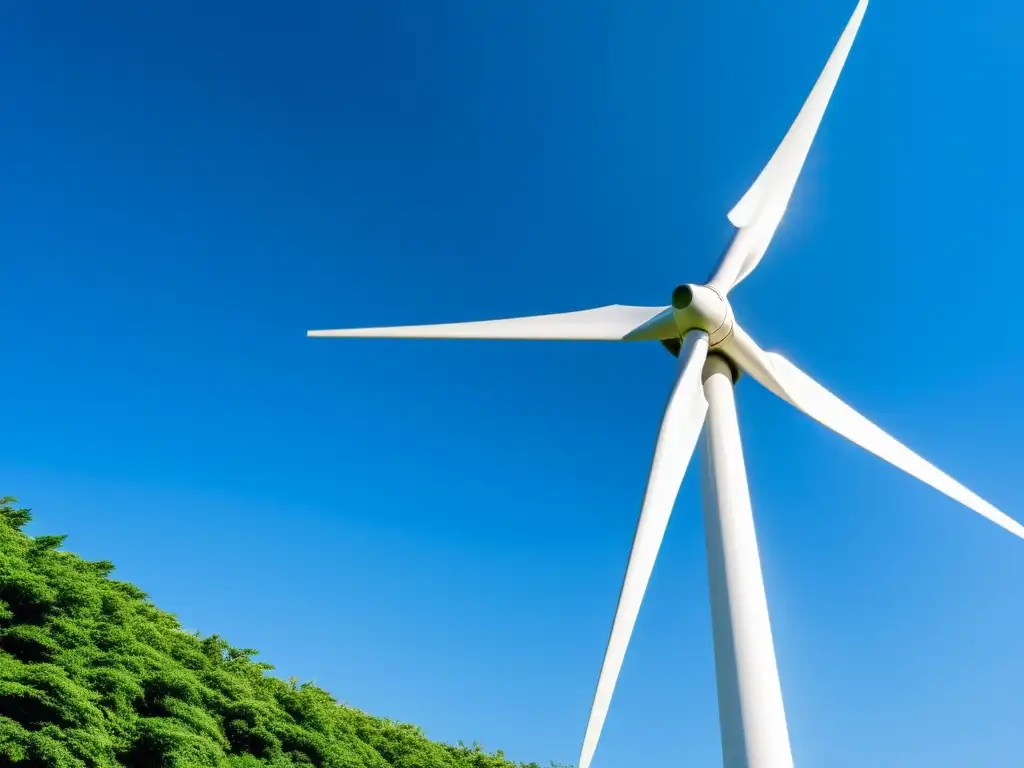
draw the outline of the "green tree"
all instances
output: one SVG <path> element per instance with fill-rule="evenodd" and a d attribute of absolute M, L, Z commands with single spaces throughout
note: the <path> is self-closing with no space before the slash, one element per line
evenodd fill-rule
<path fill-rule="evenodd" d="M 0 765 L 27 768 L 245 768 L 307 766 L 318 768 L 518 768 L 499 752 L 487 753 L 480 746 L 450 745 L 430 741 L 418 728 L 376 717 L 339 702 L 315 685 L 270 676 L 271 665 L 254 660 L 256 650 L 235 648 L 220 637 L 184 632 L 174 617 L 157 609 L 137 586 L 111 579 L 112 563 L 87 561 L 60 549 L 64 536 L 29 536 L 21 529 L 31 519 L 29 510 L 16 507 L 16 498 L 0 498 Z"/>

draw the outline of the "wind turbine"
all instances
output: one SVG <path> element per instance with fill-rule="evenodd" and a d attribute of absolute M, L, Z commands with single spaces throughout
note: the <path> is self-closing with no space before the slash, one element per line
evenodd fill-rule
<path fill-rule="evenodd" d="M 634 625 L 684 473 L 703 429 L 702 488 L 723 762 L 729 768 L 789 768 L 793 765 L 763 581 L 733 392 L 734 384 L 741 372 L 820 423 L 1023 539 L 1024 527 L 885 433 L 777 353 L 763 351 L 736 321 L 727 296 L 760 263 L 783 216 L 809 150 L 864 15 L 869 0 L 860 0 L 804 105 L 765 168 L 727 216 L 738 231 L 706 284 L 683 284 L 674 289 L 669 307 L 613 305 L 561 314 L 436 325 L 309 331 L 310 337 L 355 337 L 659 341 L 678 358 L 677 374 L 661 424 L 637 527 L 582 747 L 579 768 L 590 767 Z"/>

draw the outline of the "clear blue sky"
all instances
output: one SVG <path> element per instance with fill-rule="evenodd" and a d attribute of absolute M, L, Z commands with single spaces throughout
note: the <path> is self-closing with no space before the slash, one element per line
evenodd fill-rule
<path fill-rule="evenodd" d="M 0 283 L 3 287 L 0 488 L 38 510 L 33 532 L 69 533 L 68 549 L 111 561 L 187 627 L 260 649 L 281 675 L 312 679 L 355 706 L 422 726 L 434 738 L 476 740 L 521 759 L 576 761 L 674 361 L 657 345 L 306 340 L 307 328 L 488 318 L 620 303 L 666 304 L 675 284 L 705 278 L 731 233 L 725 215 L 769 158 L 853 9 L 854 1 L 378 0 L 356 3 L 110 2 L 99 13 L 72 2 L 7 4 L 0 13 Z M 898 437 L 1018 519 L 1024 518 L 1020 454 L 1024 422 L 1020 217 L 1022 193 L 1020 6 L 1008 0 L 873 2 L 782 228 L 759 271 L 733 294 L 736 313 L 765 346 L 778 349 Z M 839 439 L 743 380 L 737 392 L 794 754 L 802 766 L 1010 766 L 1024 752 L 1024 543 Z M 595 766 L 716 765 L 720 758 L 698 483 L 686 478 L 610 713 Z"/>

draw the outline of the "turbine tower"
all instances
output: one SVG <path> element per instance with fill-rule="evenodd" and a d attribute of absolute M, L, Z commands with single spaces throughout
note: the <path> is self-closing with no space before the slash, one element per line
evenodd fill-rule
<path fill-rule="evenodd" d="M 760 563 L 733 391 L 735 381 L 742 372 L 821 424 L 1023 539 L 1024 527 L 894 439 L 778 354 L 764 351 L 736 321 L 727 296 L 761 261 L 783 216 L 808 153 L 864 15 L 869 0 L 860 0 L 801 110 L 767 165 L 727 217 L 738 230 L 706 284 L 682 284 L 672 292 L 670 305 L 657 307 L 614 305 L 560 314 L 436 325 L 309 331 L 310 337 L 356 337 L 642 341 L 659 341 L 678 358 L 677 372 L 661 424 L 633 543 L 582 746 L 579 768 L 590 768 L 634 625 L 676 497 L 703 429 L 706 437 L 702 457 L 702 492 L 723 761 L 728 768 L 791 768 L 793 764 Z"/>

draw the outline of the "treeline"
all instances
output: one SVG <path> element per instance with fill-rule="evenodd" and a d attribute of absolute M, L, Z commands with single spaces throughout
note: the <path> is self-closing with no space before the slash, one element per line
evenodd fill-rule
<path fill-rule="evenodd" d="M 0 499 L 0 767 L 37 768 L 244 768 L 315 766 L 319 768 L 541 768 L 536 764 L 518 765 L 474 746 L 440 744 L 427 739 L 418 728 L 373 716 L 339 702 L 317 686 L 284 681 L 266 673 L 273 667 L 253 659 L 257 651 L 235 648 L 217 636 L 205 637 L 183 631 L 175 617 L 157 609 L 136 586 L 110 578 L 111 562 L 90 562 L 60 549 L 64 536 L 28 536 L 23 530 L 31 515 L 10 497 Z"/>

